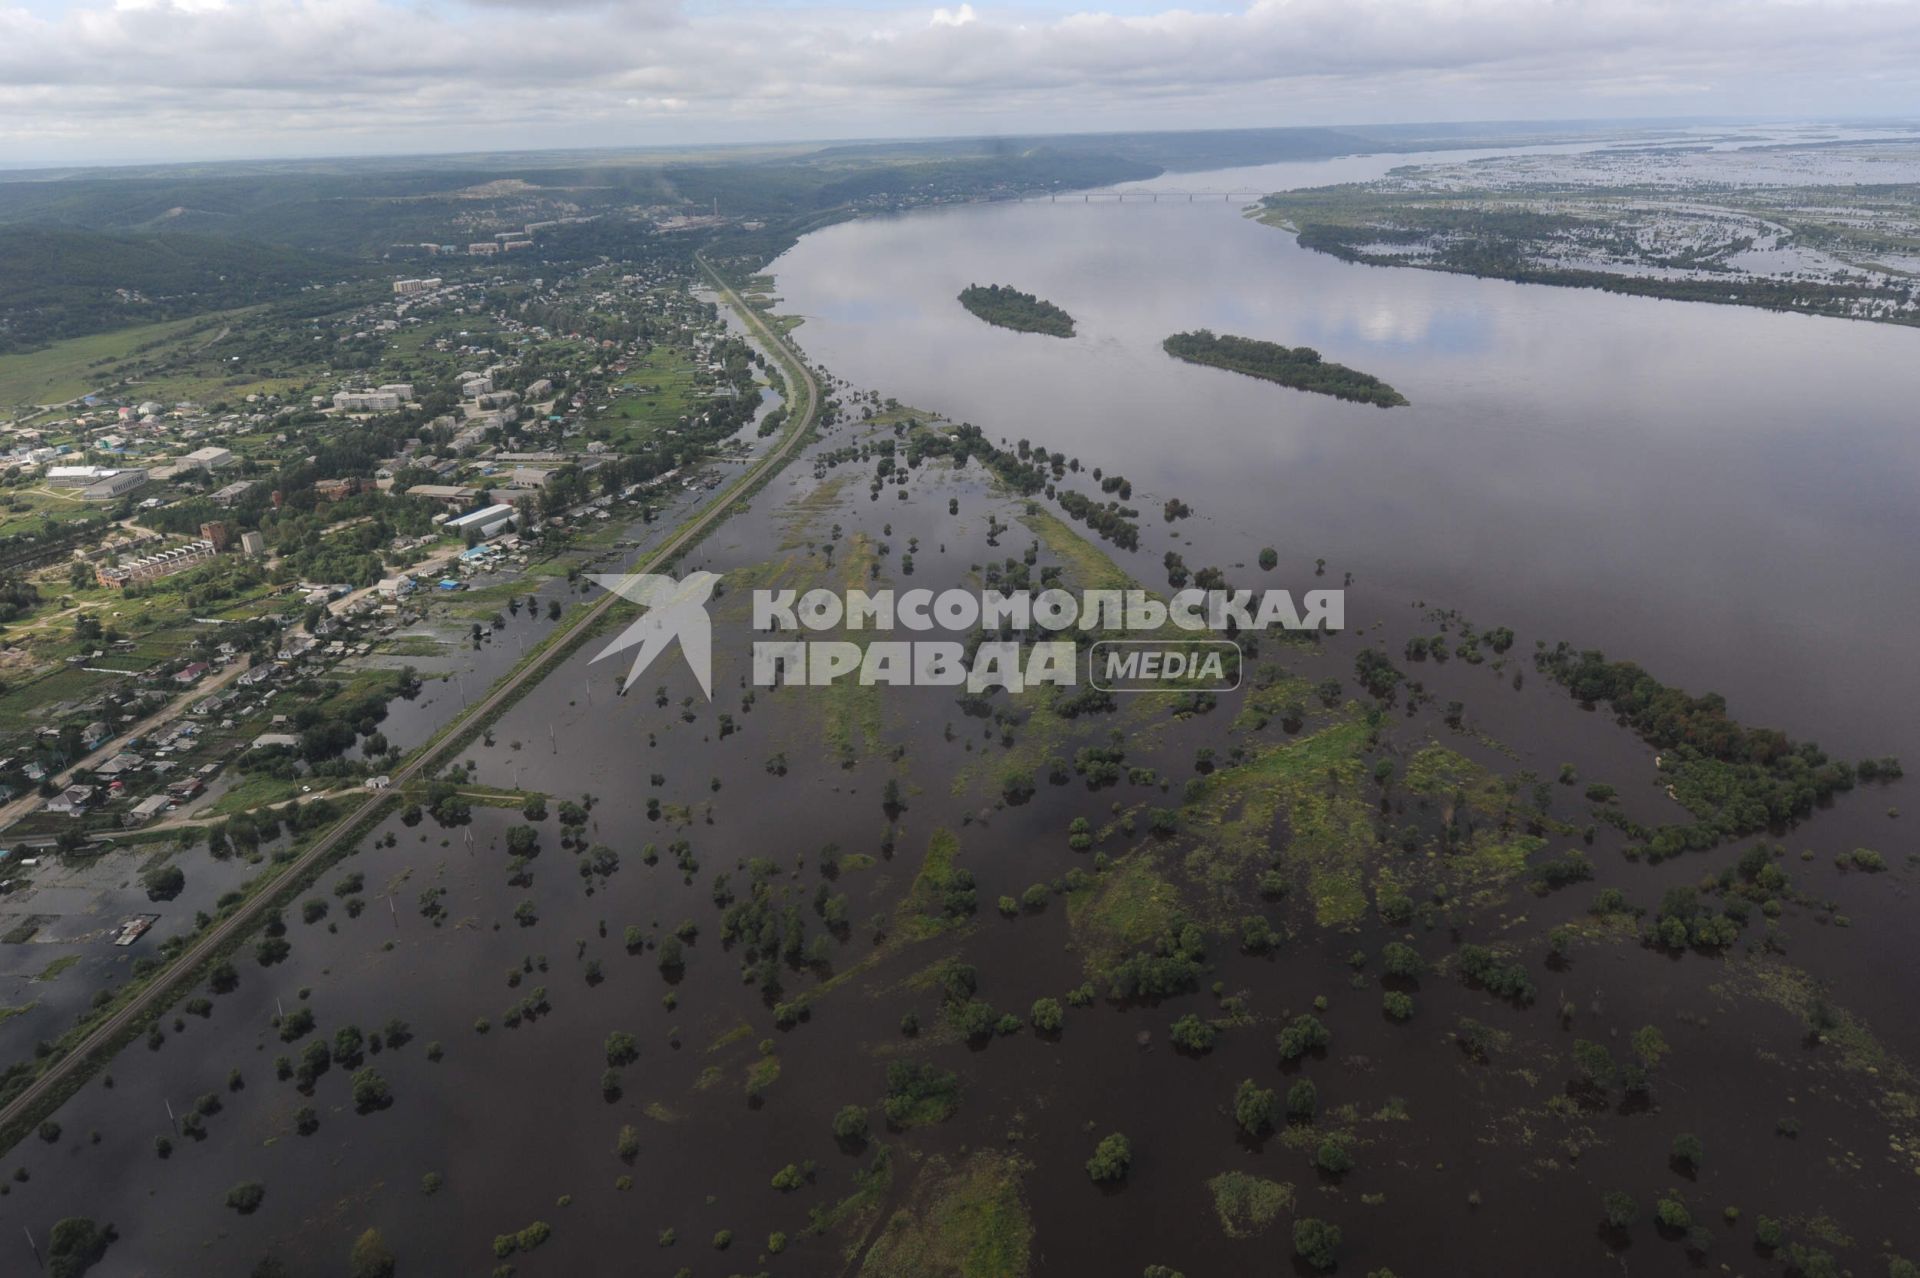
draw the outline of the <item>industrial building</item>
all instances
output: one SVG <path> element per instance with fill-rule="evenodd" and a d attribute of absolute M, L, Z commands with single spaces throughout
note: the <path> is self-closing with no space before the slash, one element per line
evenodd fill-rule
<path fill-rule="evenodd" d="M 80 495 L 85 501 L 111 501 L 139 488 L 149 480 L 148 472 L 143 469 L 134 468 L 106 472 L 94 482 L 86 485 Z"/>
<path fill-rule="evenodd" d="M 554 471 L 536 467 L 516 466 L 507 473 L 504 486 L 511 490 L 524 491 L 545 489 L 554 482 Z"/>
<path fill-rule="evenodd" d="M 181 459 L 181 465 L 194 467 L 210 472 L 232 464 L 235 458 L 230 450 L 217 447 L 204 447 L 188 454 Z"/>
<path fill-rule="evenodd" d="M 84 488 L 122 473 L 120 468 L 86 465 L 50 466 L 45 474 L 46 483 L 53 488 L 72 487 Z"/>
<path fill-rule="evenodd" d="M 489 538 L 512 526 L 515 516 L 514 507 L 504 504 L 493 504 L 448 520 L 444 526 L 449 530 L 463 534 L 470 528 L 476 530 L 482 539 Z"/>
<path fill-rule="evenodd" d="M 479 497 L 479 490 L 470 486 L 425 484 L 413 486 L 405 490 L 405 495 L 439 502 L 455 509 L 461 509 L 469 506 Z"/>

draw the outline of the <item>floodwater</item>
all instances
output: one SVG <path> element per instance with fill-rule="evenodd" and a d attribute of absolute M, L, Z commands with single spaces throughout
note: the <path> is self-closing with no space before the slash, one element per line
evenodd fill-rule
<path fill-rule="evenodd" d="M 1643 905 L 1721 868 L 1747 844 L 1648 867 L 1601 827 L 1592 883 L 1460 909 L 1453 929 L 1316 928 L 1303 895 L 1257 904 L 1288 933 L 1277 954 L 1257 958 L 1214 935 L 1202 989 L 1152 1005 L 1071 1007 L 1059 1038 L 1024 1031 L 972 1048 L 942 1033 L 926 970 L 949 955 L 978 967 L 980 996 L 1014 1014 L 1085 979 L 1065 897 L 1009 920 L 992 903 L 1093 863 L 1065 843 L 1070 820 L 1177 801 L 1200 746 L 1231 749 L 1237 698 L 1192 719 L 1095 714 L 1049 752 L 1123 736 L 1129 765 L 1153 768 L 1168 785 L 1047 785 L 1023 806 L 998 805 L 1005 731 L 935 689 L 890 689 L 870 703 L 807 689 L 749 690 L 744 585 L 716 607 L 713 704 L 671 652 L 622 697 L 624 666 L 585 643 L 464 753 L 476 781 L 550 793 L 530 879 L 509 883 L 511 811 L 476 807 L 470 826 L 393 821 L 308 893 L 331 904 L 318 923 L 287 912 L 292 954 L 267 968 L 242 951 L 239 989 L 130 1049 L 62 1109 L 57 1141 L 29 1140 L 1 1161 L 0 1238 L 77 1213 L 112 1221 L 122 1234 L 95 1275 L 243 1274 L 268 1254 L 299 1276 L 336 1274 L 361 1229 L 379 1227 L 408 1275 L 491 1272 L 494 1237 L 543 1219 L 553 1239 L 511 1260 L 519 1274 L 843 1274 L 848 1246 L 912 1199 L 926 1159 L 992 1149 L 1025 1161 L 1035 1275 L 1131 1275 L 1162 1262 L 1195 1278 L 1285 1272 L 1292 1215 L 1320 1215 L 1346 1230 L 1341 1272 L 1546 1272 L 1678 1271 L 1690 1262 L 1644 1218 L 1673 1185 L 1717 1235 L 1705 1263 L 1754 1272 L 1753 1216 L 1833 1217 L 1865 1273 L 1883 1244 L 1912 1255 L 1911 1170 L 1889 1154 L 1870 1078 L 1836 1071 L 1793 1014 L 1739 993 L 1739 959 L 1664 955 L 1627 939 L 1584 941 L 1561 969 L 1543 962 L 1547 929 L 1583 921 L 1594 889 L 1615 886 Z M 1416 600 L 1521 632 L 1510 668 L 1418 667 L 1436 703 L 1465 702 L 1469 732 L 1395 712 L 1382 733 L 1395 756 L 1436 738 L 1491 769 L 1612 781 L 1635 821 L 1677 821 L 1642 743 L 1530 672 L 1533 638 L 1594 644 L 1847 755 L 1900 752 L 1912 676 L 1893 656 L 1920 584 L 1900 527 L 1917 482 L 1898 407 L 1916 388 L 1907 332 L 1339 265 L 1220 206 L 1098 205 L 982 207 L 837 227 L 801 242 L 775 269 L 807 356 L 854 386 L 1038 442 L 1134 480 L 1143 550 L 1120 559 L 1152 586 L 1169 543 L 1195 568 L 1281 549 L 1274 583 L 1303 588 L 1355 572 L 1347 636 L 1271 654 L 1303 679 L 1351 678 L 1360 645 L 1434 630 Z M 865 432 L 835 427 L 687 556 L 684 565 L 773 582 L 857 576 L 857 545 L 886 542 L 882 585 L 978 585 L 982 566 L 1027 550 L 1022 505 L 940 464 L 870 501 L 871 464 L 813 465 Z M 1786 836 L 1799 899 L 1781 920 L 1791 962 L 1820 973 L 1894 1052 L 1920 1054 L 1904 948 L 1914 873 L 1840 874 L 1832 853 L 1864 844 L 1901 859 L 1884 807 L 1912 800 L 1912 781 L 1850 796 Z M 846 976 L 786 1030 L 722 937 L 716 876 L 744 896 L 749 858 L 766 858 L 814 937 L 817 887 L 848 895 L 851 927 L 831 937 L 823 972 L 780 968 L 784 998 Z M 1414 407 L 1383 412 L 1172 363 L 1156 351 L 1164 333 L 1201 324 L 1320 348 L 1401 388 Z M 1357 986 L 1348 959 L 1399 935 L 1437 964 L 1460 938 L 1512 947 L 1540 985 L 1538 1004 L 1517 1009 L 1436 970 L 1419 979 L 1412 1023 L 1384 1019 L 1377 961 Z M 274 1077 L 275 1013 L 305 1001 L 324 1035 L 405 1019 L 412 1041 L 366 1058 L 393 1086 L 391 1108 L 356 1114 L 342 1064 L 305 1095 Z M 1325 1125 L 1351 1128 L 1358 1167 L 1328 1179 L 1296 1136 L 1237 1137 L 1231 1099 L 1243 1077 L 1281 1090 L 1302 1074 L 1319 1086 Z M 1674 1047 L 1648 1107 L 1564 1106 L 1574 1036 L 1611 1046 L 1652 1022 Z M 941 829 L 956 832 L 981 903 L 971 926 L 910 944 L 877 940 Z M 383 728 L 396 742 L 421 738 L 550 623 L 520 616 L 478 649 L 457 642 L 417 703 L 398 703 Z M 838 1148 L 829 1123 L 847 1103 L 867 1105 L 896 1172 L 874 1220 L 811 1236 L 807 1216 L 848 1196 L 867 1151 Z M 1013 283 L 1066 305 L 1082 334 L 1063 343 L 986 329 L 951 302 L 967 281 Z M 877 1112 L 887 1063 L 903 1053 L 961 1075 L 959 1112 L 935 1128 L 889 1131 Z M 1295 1206 L 1263 1234 L 1234 1239 L 1219 1226 L 1206 1180 L 1232 1170 L 1290 1184 Z M 1175 1017 L 1219 1014 L 1212 981 L 1253 1014 L 1198 1059 L 1172 1049 Z M 1321 996 L 1335 1040 L 1325 1054 L 1277 1066 L 1273 1032 Z M 1136 1150 L 1127 1186 L 1103 1191 L 1081 1169 L 1099 1136 L 1116 1129 Z M 685 920 L 698 927 L 681 974 L 623 943 L 630 926 L 651 942 Z M 1596 1233 L 1601 1191 L 1634 1192 L 1644 1220 L 1626 1242 Z M 1485 1064 L 1468 1060 L 1447 1034 L 1462 1015 L 1513 1035 Z M 161 1162 L 152 1141 L 210 1090 L 223 1107 Z M 182 856 L 191 908 L 230 881 L 199 849 Z M 1666 1162 L 1675 1132 L 1700 1132 L 1709 1158 L 1693 1177 Z M 632 1032 L 640 1055 L 603 1091 L 606 1035 Z M 591 803 L 588 827 L 566 847 L 556 818 L 560 799 Z M 267 1186 L 260 1210 L 241 1218 L 221 1199 L 246 1179 Z M 583 874 L 576 853 L 597 842 L 620 853 L 612 876 Z M 744 1086 L 765 1044 L 780 1072 L 759 1101 Z M 350 919 L 332 886 L 361 874 L 366 910 Z M 1393 820 L 1437 828 L 1440 814 L 1402 796 Z M 769 1178 L 811 1159 L 813 1181 L 783 1194 Z M 507 1013 L 539 987 L 550 1009 L 509 1027 Z M 1152 840 L 1109 833 L 1097 848 L 1115 858 Z M 1158 509 L 1171 496 L 1196 510 L 1169 531 Z M 664 520 L 605 561 L 633 562 Z M 640 1137 L 631 1164 L 615 1155 L 623 1123 Z M 889 778 L 907 792 L 896 818 L 880 802 Z M 911 1042 L 896 1027 L 910 1009 L 928 1028 Z M 299 1106 L 318 1110 L 318 1131 L 295 1132 Z M 555 578 L 540 596 L 586 603 Z M 1853 923 L 1821 926 L 1823 900 Z"/>
<path fill-rule="evenodd" d="M 1377 590 L 1383 608 L 1421 599 L 1459 608 L 1481 623 L 1636 659 L 1669 684 L 1727 695 L 1734 713 L 1850 754 L 1919 753 L 1920 666 L 1905 655 L 1920 615 L 1920 552 L 1911 533 L 1920 503 L 1920 331 L 1342 263 L 1244 217 L 1236 204 L 1165 201 L 972 206 L 843 224 L 807 237 L 772 266 L 785 310 L 806 317 L 797 335 L 810 356 L 855 383 L 1128 476 L 1146 523 L 1169 497 L 1192 504 L 1187 564 L 1251 562 L 1262 545 L 1280 550 L 1283 585 L 1319 558 Z M 1385 411 L 1177 362 L 1159 349 L 1165 335 L 1199 327 L 1313 348 L 1397 387 L 1412 405 Z M 978 322 L 954 298 L 970 282 L 1010 284 L 1062 305 L 1078 323 L 1071 340 L 1015 333 Z M 1361 179 L 1422 157 L 1391 156 L 1167 177 L 1159 184 L 1180 189 L 1267 189 Z M 1159 585 L 1156 550 L 1138 574 Z"/>

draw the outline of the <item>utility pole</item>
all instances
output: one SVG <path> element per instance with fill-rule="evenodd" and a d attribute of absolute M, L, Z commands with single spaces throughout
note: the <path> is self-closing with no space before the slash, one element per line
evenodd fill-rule
<path fill-rule="evenodd" d="M 34 1239 L 29 1228 L 23 1225 L 23 1230 L 35 1260 L 36 1269 L 44 1268 Z"/>

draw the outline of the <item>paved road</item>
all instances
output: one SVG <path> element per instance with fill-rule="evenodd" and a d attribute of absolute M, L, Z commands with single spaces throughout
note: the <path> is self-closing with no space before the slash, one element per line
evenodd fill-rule
<path fill-rule="evenodd" d="M 230 940 L 245 934 L 273 904 L 279 884 L 291 882 L 326 858 L 390 796 L 383 793 L 367 798 L 287 867 L 274 886 L 255 895 L 210 930 L 133 999 L 94 1028 L 68 1055 L 62 1058 L 0 1112 L 0 1132 L 28 1115 L 67 1078 L 82 1073 L 95 1054 L 162 1000 Z M 784 365 L 790 390 L 796 379 L 806 392 L 805 410 L 791 416 L 789 429 L 778 445 L 634 569 L 638 572 L 654 572 L 732 510 L 762 475 L 777 472 L 798 445 L 819 411 L 821 391 L 812 372 L 778 333 L 765 323 L 703 260 L 696 258 L 712 284 Z M 446 733 L 392 775 L 396 788 L 429 773 L 450 741 L 509 701 L 523 686 L 544 674 L 546 665 L 564 645 L 564 639 L 548 648 L 542 656 L 507 677 L 451 725 Z M 569 634 L 591 624 L 621 597 L 610 591 L 573 619 L 564 633 Z"/>

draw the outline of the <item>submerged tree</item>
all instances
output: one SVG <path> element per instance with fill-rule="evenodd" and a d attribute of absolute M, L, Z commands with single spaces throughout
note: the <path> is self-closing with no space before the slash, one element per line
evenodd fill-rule
<path fill-rule="evenodd" d="M 1303 1217 L 1294 1222 L 1293 1237 L 1296 1255 L 1310 1267 L 1319 1271 L 1330 1270 L 1335 1263 L 1338 1248 L 1342 1240 L 1341 1230 L 1336 1226 L 1313 1217 Z"/>
<path fill-rule="evenodd" d="M 1093 1155 L 1085 1164 L 1089 1177 L 1096 1182 L 1112 1182 L 1124 1179 L 1129 1172 L 1131 1160 L 1131 1148 L 1129 1140 L 1122 1133 L 1114 1132 L 1103 1138 L 1096 1147 Z"/>
<path fill-rule="evenodd" d="M 395 1257 L 378 1230 L 369 1228 L 357 1238 L 351 1249 L 349 1259 L 349 1278 L 392 1278 L 396 1267 Z"/>
<path fill-rule="evenodd" d="M 1234 1102 L 1234 1117 L 1239 1126 L 1251 1136 L 1258 1137 L 1273 1128 L 1278 1108 L 1276 1094 L 1273 1090 L 1260 1088 L 1250 1078 L 1242 1080 L 1236 1090 Z"/>

